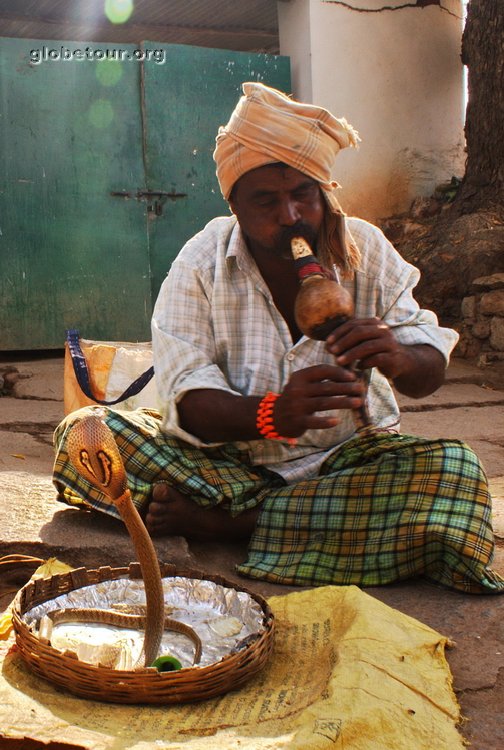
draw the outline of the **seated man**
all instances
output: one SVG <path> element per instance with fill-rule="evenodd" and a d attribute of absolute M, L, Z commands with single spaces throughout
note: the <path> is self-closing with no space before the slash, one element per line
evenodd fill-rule
<path fill-rule="evenodd" d="M 504 592 L 504 580 L 487 568 L 493 552 L 490 497 L 485 475 L 475 454 L 460 441 L 424 439 L 398 433 L 399 412 L 392 388 L 411 397 L 423 397 L 441 386 L 449 355 L 457 340 L 456 332 L 440 327 L 433 312 L 421 310 L 411 294 L 420 273 L 402 259 L 378 229 L 364 221 L 345 217 L 337 201 L 331 171 L 336 153 L 359 139 L 347 122 L 316 106 L 299 103 L 261 84 L 248 82 L 227 126 L 220 129 L 214 156 L 221 188 L 233 215 L 214 219 L 182 249 L 160 291 L 151 322 L 155 371 L 163 412 L 103 410 L 103 417 L 115 435 L 127 471 L 130 489 L 150 533 L 216 540 L 249 539 L 248 558 L 237 568 L 243 575 L 297 585 L 340 584 L 378 585 L 418 575 L 465 592 Z M 292 236 L 306 237 L 323 265 L 336 270 L 355 302 L 355 317 L 340 325 L 321 343 L 300 334 L 293 311 L 299 283 L 290 249 Z M 73 423 L 95 406 L 71 414 L 57 430 L 54 480 L 63 502 L 83 504 L 117 516 L 114 505 L 76 473 L 67 456 L 66 436 Z M 357 432 L 354 417 L 366 398 L 373 428 Z M 366 373 L 367 389 L 355 368 Z"/>

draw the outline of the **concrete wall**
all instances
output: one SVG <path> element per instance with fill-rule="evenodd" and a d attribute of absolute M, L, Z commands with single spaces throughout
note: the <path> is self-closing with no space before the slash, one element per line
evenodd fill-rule
<path fill-rule="evenodd" d="M 464 173 L 464 85 L 460 49 L 463 20 L 462 0 L 443 0 L 443 9 L 438 5 L 419 7 L 411 0 L 357 0 L 282 0 L 278 2 L 281 53 L 291 57 L 293 91 L 294 97 L 327 107 L 337 116 L 344 116 L 360 133 L 362 142 L 358 151 L 348 149 L 338 155 L 334 177 L 344 187 L 338 196 L 345 210 L 373 221 L 408 209 L 414 197 L 432 195 L 434 185 Z"/>

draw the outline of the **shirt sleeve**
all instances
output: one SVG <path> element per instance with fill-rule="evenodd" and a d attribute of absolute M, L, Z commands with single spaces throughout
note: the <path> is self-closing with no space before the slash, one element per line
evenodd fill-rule
<path fill-rule="evenodd" d="M 211 296 L 211 280 L 200 271 L 177 259 L 173 264 L 161 288 L 154 310 L 152 321 L 152 334 L 154 361 L 157 385 L 162 405 L 163 422 L 162 427 L 164 431 L 197 446 L 210 445 L 183 430 L 179 422 L 177 404 L 188 391 L 198 389 L 217 389 L 234 393 L 220 368 L 215 364 L 216 360 L 214 337 L 212 329 Z"/>
<path fill-rule="evenodd" d="M 420 271 L 404 259 L 378 228 L 361 220 L 354 220 L 352 224 L 352 233 L 360 246 L 363 258 L 363 267 L 356 275 L 356 317 L 364 317 L 368 314 L 379 317 L 391 327 L 397 340 L 404 345 L 428 344 L 434 347 L 443 355 L 447 365 L 451 353 L 457 342 L 459 337 L 456 331 L 439 325 L 438 318 L 434 312 L 420 307 L 414 296 L 414 290 L 420 278 Z"/>

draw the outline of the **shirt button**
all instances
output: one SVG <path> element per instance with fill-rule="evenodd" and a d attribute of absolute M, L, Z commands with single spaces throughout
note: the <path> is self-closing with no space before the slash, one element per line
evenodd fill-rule
<path fill-rule="evenodd" d="M 292 353 L 288 353 L 286 359 L 287 357 L 287 360 L 291 361 L 295 359 L 295 355 Z"/>

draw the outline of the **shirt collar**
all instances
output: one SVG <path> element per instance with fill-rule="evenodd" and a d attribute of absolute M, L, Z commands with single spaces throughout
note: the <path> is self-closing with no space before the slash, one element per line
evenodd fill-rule
<path fill-rule="evenodd" d="M 236 267 L 244 272 L 250 272 L 252 268 L 256 268 L 256 265 L 249 251 L 238 221 L 236 221 L 230 236 L 226 253 L 226 264 L 229 276 L 231 275 L 233 268 Z"/>

